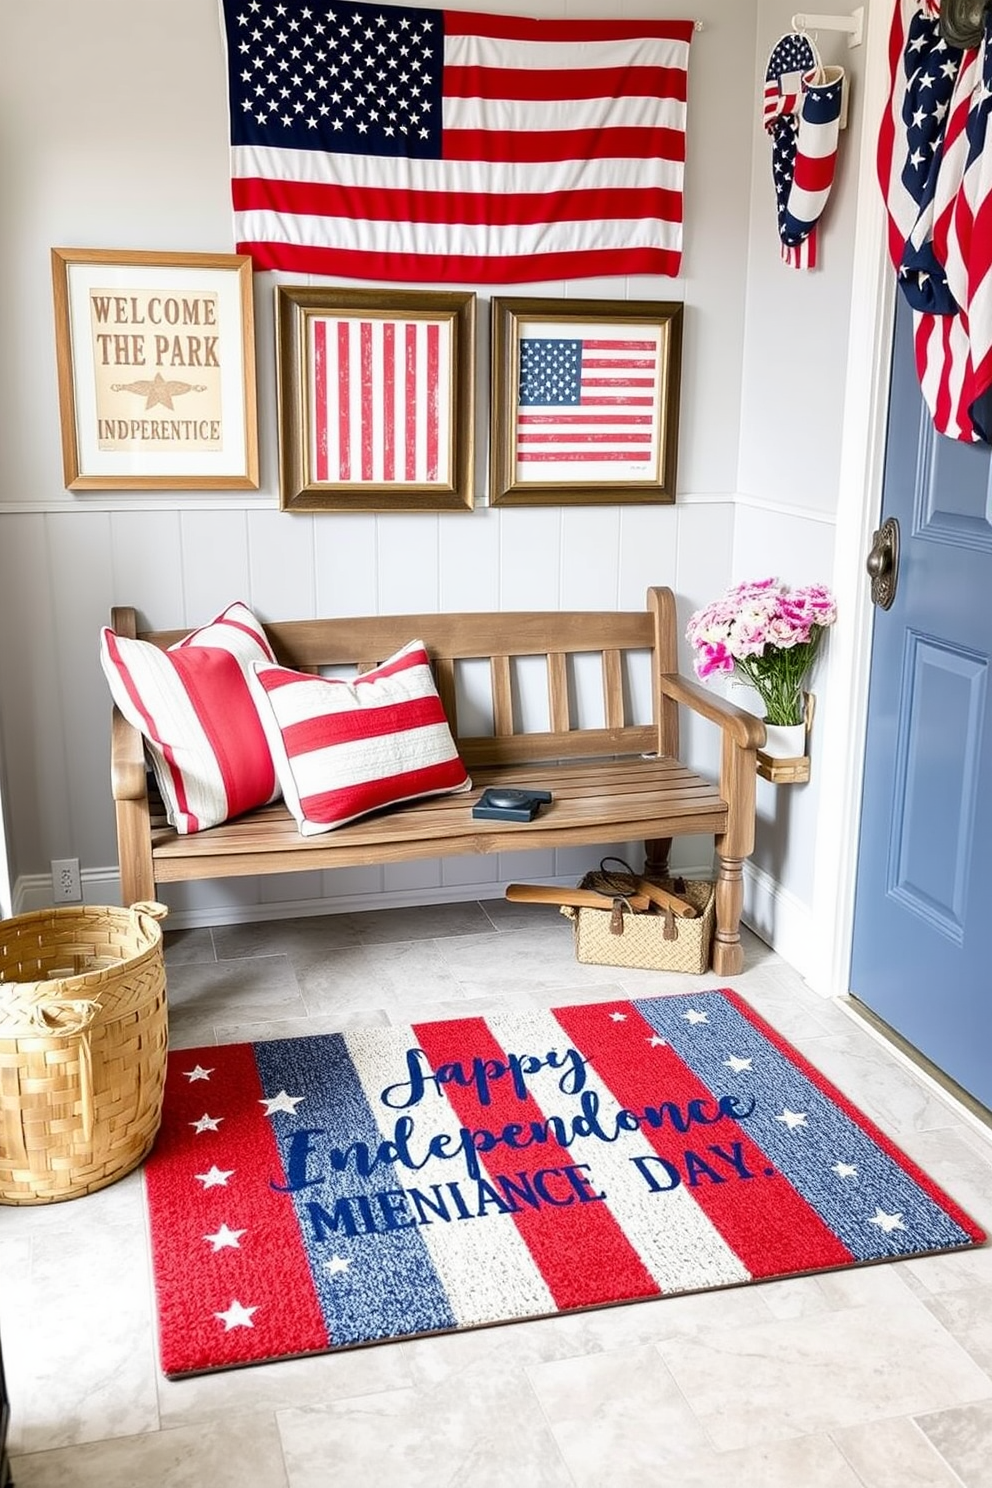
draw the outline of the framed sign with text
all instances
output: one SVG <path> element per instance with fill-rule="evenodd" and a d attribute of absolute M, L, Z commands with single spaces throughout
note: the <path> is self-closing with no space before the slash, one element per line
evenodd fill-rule
<path fill-rule="evenodd" d="M 64 477 L 68 490 L 258 489 L 258 464 L 251 262 L 248 256 L 52 248 L 52 266 Z"/>
<path fill-rule="evenodd" d="M 666 503 L 675 502 L 683 306 L 675 302 L 494 298 L 492 309 L 491 504 L 495 505 Z"/>

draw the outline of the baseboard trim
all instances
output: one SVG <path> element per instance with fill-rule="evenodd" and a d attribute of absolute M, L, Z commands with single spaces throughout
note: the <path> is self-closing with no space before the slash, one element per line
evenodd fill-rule
<path fill-rule="evenodd" d="M 225 903 L 178 909 L 171 906 L 166 927 L 171 930 L 202 928 L 343 913 L 502 899 L 511 878 L 490 881 L 337 895 L 332 897 Z M 116 868 L 83 870 L 81 877 L 83 905 L 121 905 L 120 881 Z M 16 881 L 13 894 L 13 912 L 18 915 L 52 907 L 52 877 L 42 874 L 23 876 Z M 576 875 L 541 875 L 541 883 L 566 888 L 576 887 Z M 677 871 L 685 877 L 711 878 L 712 866 L 694 867 L 680 864 Z M 162 901 L 168 904 L 168 886 L 163 886 Z M 258 880 L 242 879 L 229 882 L 247 884 Z"/>
<path fill-rule="evenodd" d="M 744 866 L 745 901 L 743 920 L 750 928 L 808 982 L 813 982 L 816 968 L 813 962 L 815 951 L 814 924 L 811 908 L 753 863 L 747 862 Z"/>

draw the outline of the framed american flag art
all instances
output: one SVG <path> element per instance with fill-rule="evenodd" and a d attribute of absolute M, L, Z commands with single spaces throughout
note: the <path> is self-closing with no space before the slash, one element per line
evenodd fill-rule
<path fill-rule="evenodd" d="M 676 302 L 515 299 L 493 299 L 490 498 L 493 505 L 668 503 L 675 502 L 683 307 Z"/>
<path fill-rule="evenodd" d="M 281 285 L 275 287 L 281 507 L 285 510 L 376 510 L 391 511 L 471 509 L 473 505 L 475 295 L 470 292 L 409 291 Z"/>

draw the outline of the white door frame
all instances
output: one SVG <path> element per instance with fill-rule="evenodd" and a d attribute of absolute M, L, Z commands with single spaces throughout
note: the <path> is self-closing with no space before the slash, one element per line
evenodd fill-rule
<path fill-rule="evenodd" d="M 891 344 L 896 285 L 887 250 L 886 217 L 875 170 L 879 123 L 887 103 L 889 84 L 887 54 L 892 5 L 868 7 L 852 289 L 834 564 L 834 585 L 840 616 L 830 638 L 830 673 L 822 708 L 821 745 L 817 765 L 821 778 L 811 921 L 819 941 L 810 954 L 809 983 L 825 997 L 848 993 L 849 983 L 873 619 L 865 562 L 881 508 Z"/>

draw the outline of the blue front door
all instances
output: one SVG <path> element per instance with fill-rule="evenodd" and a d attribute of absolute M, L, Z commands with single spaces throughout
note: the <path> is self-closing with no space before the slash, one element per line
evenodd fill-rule
<path fill-rule="evenodd" d="M 935 434 L 919 390 L 913 358 L 911 317 L 900 295 L 896 319 L 882 513 L 899 521 L 901 556 L 893 606 L 875 616 L 850 989 L 862 1002 L 977 1099 L 992 1109 L 992 690 L 989 675 L 992 652 L 992 474 L 989 447 L 964 445 Z"/>

